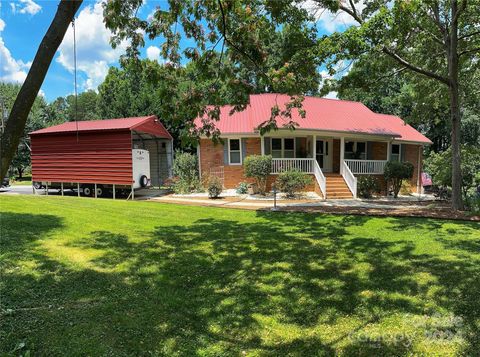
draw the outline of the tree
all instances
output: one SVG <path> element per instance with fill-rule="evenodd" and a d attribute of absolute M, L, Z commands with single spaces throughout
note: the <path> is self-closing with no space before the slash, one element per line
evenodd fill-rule
<path fill-rule="evenodd" d="M 480 184 L 478 173 L 480 173 L 480 148 L 473 146 L 463 146 L 461 150 L 462 162 L 462 191 L 465 198 L 467 195 L 468 191 Z M 452 167 L 444 163 L 451 159 L 452 152 L 450 148 L 442 153 L 432 153 L 429 158 L 425 162 L 425 168 L 432 176 L 434 184 L 448 187 L 452 187 Z"/>
<path fill-rule="evenodd" d="M 10 112 L 8 120 L 1 138 L 0 149 L 0 177 L 4 177 L 14 156 L 25 128 L 29 113 L 36 98 L 47 72 L 53 58 L 67 30 L 69 25 L 83 0 L 62 0 L 59 5 L 55 16 L 40 45 L 24 82 L 17 96 L 14 104 Z"/>
<path fill-rule="evenodd" d="M 19 145 L 11 163 L 10 168 L 16 171 L 19 178 L 22 178 L 24 170 L 30 166 L 30 153 L 28 133 L 35 130 L 42 128 L 50 124 L 47 117 L 43 114 L 48 106 L 43 97 L 41 96 L 37 96 L 28 115 L 26 125 L 21 137 Z M 0 97 L 3 103 L 4 109 L 9 113 L 20 90 L 21 86 L 17 84 L 7 83 L 0 83 Z"/>
<path fill-rule="evenodd" d="M 460 123 L 461 114 L 460 95 L 462 85 L 460 78 L 468 73 L 474 73 L 477 69 L 475 59 L 480 51 L 479 29 L 480 19 L 478 15 L 480 8 L 480 2 L 476 0 L 462 0 L 459 4 L 458 0 L 400 1 L 390 2 L 364 1 L 365 8 L 361 9 L 355 1 L 338 1 L 317 0 L 318 5 L 334 11 L 344 11 L 357 21 L 358 27 L 351 27 L 343 33 L 335 33 L 319 42 L 319 55 L 332 64 L 342 60 L 354 60 L 366 53 L 387 56 L 396 62 L 400 68 L 417 73 L 446 86 L 448 90 L 451 125 L 452 165 L 452 208 L 463 209 L 461 190 Z"/>
<path fill-rule="evenodd" d="M 76 100 L 74 95 L 70 95 L 65 98 L 66 104 L 66 120 L 71 121 L 80 120 L 78 121 L 99 119 L 97 107 L 97 103 L 98 97 L 97 93 L 93 90 L 88 90 L 78 94 Z"/>
<path fill-rule="evenodd" d="M 194 62 L 195 78 L 210 86 L 201 92 L 194 86 L 185 92 L 185 101 L 195 114 L 188 119 L 190 126 L 195 116 L 201 116 L 204 126 L 196 133 L 210 136 L 215 140 L 219 134 L 214 125 L 219 116 L 219 106 L 224 100 L 221 95 L 223 87 L 229 89 L 230 102 L 235 104 L 233 110 L 243 109 L 247 103 L 250 93 L 270 91 L 290 94 L 292 98 L 286 110 L 272 108 L 271 116 L 266 117 L 261 129 L 276 129 L 276 117 L 282 116 L 286 121 L 284 126 L 292 128 L 296 125 L 291 119 L 291 110 L 297 108 L 301 111 L 302 93 L 317 93 L 318 86 L 313 85 L 319 77 L 317 69 L 320 64 L 315 54 L 317 36 L 316 31 L 307 20 L 306 12 L 291 1 L 264 1 L 252 0 L 238 1 L 210 0 L 190 1 L 168 0 L 168 11 L 158 7 L 146 21 L 138 17 L 138 9 L 142 4 L 143 0 L 112 0 L 104 4 L 105 25 L 115 34 L 112 40 L 114 46 L 126 39 L 130 40 L 131 45 L 127 51 L 127 58 L 136 58 L 139 53 L 139 48 L 145 44 L 143 33 L 151 39 L 162 38 L 162 55 L 170 66 L 178 67 L 185 61 Z M 180 51 L 180 40 L 183 36 L 195 44 Z"/>

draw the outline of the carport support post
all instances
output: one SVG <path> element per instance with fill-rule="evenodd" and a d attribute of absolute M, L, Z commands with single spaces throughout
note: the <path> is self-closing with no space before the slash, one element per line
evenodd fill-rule
<path fill-rule="evenodd" d="M 97 185 L 95 182 L 94 187 L 95 193 L 94 197 L 97 198 Z"/>
<path fill-rule="evenodd" d="M 115 184 L 113 184 L 113 198 L 115 201 L 115 193 L 116 195 L 115 190 Z"/>
<path fill-rule="evenodd" d="M 80 196 L 80 185 L 81 184 L 77 183 L 77 192 L 79 198 Z"/>
<path fill-rule="evenodd" d="M 63 182 L 61 182 L 61 195 L 64 196 L 64 191 Z"/>
<path fill-rule="evenodd" d="M 132 201 L 134 200 L 134 189 L 133 184 L 131 187 Z"/>
<path fill-rule="evenodd" d="M 47 197 L 48 195 L 48 182 L 46 182 L 46 186 L 45 193 Z"/>

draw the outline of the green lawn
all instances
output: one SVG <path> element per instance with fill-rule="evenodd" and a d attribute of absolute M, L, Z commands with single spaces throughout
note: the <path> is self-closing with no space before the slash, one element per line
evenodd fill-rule
<path fill-rule="evenodd" d="M 113 356 L 153 355 L 250 356 L 332 356 L 477 355 L 480 350 L 480 224 L 426 219 L 382 218 L 290 213 L 273 213 L 69 197 L 0 196 L 1 221 L 0 270 L 0 352 L 52 356 L 106 355 Z"/>

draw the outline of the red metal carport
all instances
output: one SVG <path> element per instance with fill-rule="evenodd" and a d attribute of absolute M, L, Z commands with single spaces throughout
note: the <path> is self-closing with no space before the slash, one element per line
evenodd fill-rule
<path fill-rule="evenodd" d="M 96 184 L 124 185 L 128 186 L 133 184 L 132 171 L 132 149 L 134 140 L 156 140 L 163 139 L 171 145 L 172 141 L 171 136 L 156 116 L 146 116 L 129 118 L 89 121 L 69 122 L 36 131 L 30 133 L 31 142 L 32 180 L 36 182 Z"/>

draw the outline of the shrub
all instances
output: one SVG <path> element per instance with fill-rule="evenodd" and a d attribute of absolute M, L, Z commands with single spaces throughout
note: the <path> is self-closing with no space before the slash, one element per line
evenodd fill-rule
<path fill-rule="evenodd" d="M 221 180 L 216 176 L 210 176 L 208 180 L 207 190 L 208 192 L 209 198 L 218 198 L 222 191 L 223 187 Z"/>
<path fill-rule="evenodd" d="M 272 157 L 269 155 L 264 156 L 258 155 L 252 155 L 245 158 L 244 163 L 244 173 L 246 177 L 254 178 L 255 180 L 260 194 L 264 195 L 266 190 L 266 185 L 267 179 L 271 171 L 272 161 Z"/>
<path fill-rule="evenodd" d="M 371 198 L 373 194 L 373 193 L 381 191 L 380 190 L 380 186 L 377 179 L 375 177 L 371 176 L 360 176 L 358 179 L 357 183 L 358 187 L 358 193 L 360 197 L 365 198 Z"/>
<path fill-rule="evenodd" d="M 280 191 L 286 193 L 287 197 L 294 197 L 297 192 L 305 188 L 309 184 L 311 183 L 311 178 L 309 175 L 297 170 L 289 170 L 279 174 L 277 179 L 276 184 Z"/>
<path fill-rule="evenodd" d="M 189 193 L 198 190 L 200 186 L 200 183 L 198 174 L 198 170 L 197 157 L 189 153 L 185 153 L 177 152 L 175 158 L 173 165 L 173 173 L 175 176 L 175 178 L 172 189 L 177 193 Z"/>
<path fill-rule="evenodd" d="M 409 162 L 390 161 L 385 164 L 384 172 L 384 176 L 387 182 L 392 184 L 393 193 L 395 198 L 397 198 L 403 181 L 404 180 L 412 178 L 414 169 L 414 165 Z"/>
<path fill-rule="evenodd" d="M 236 189 L 236 193 L 239 194 L 246 194 L 248 191 L 248 183 L 246 182 L 240 182 Z"/>

